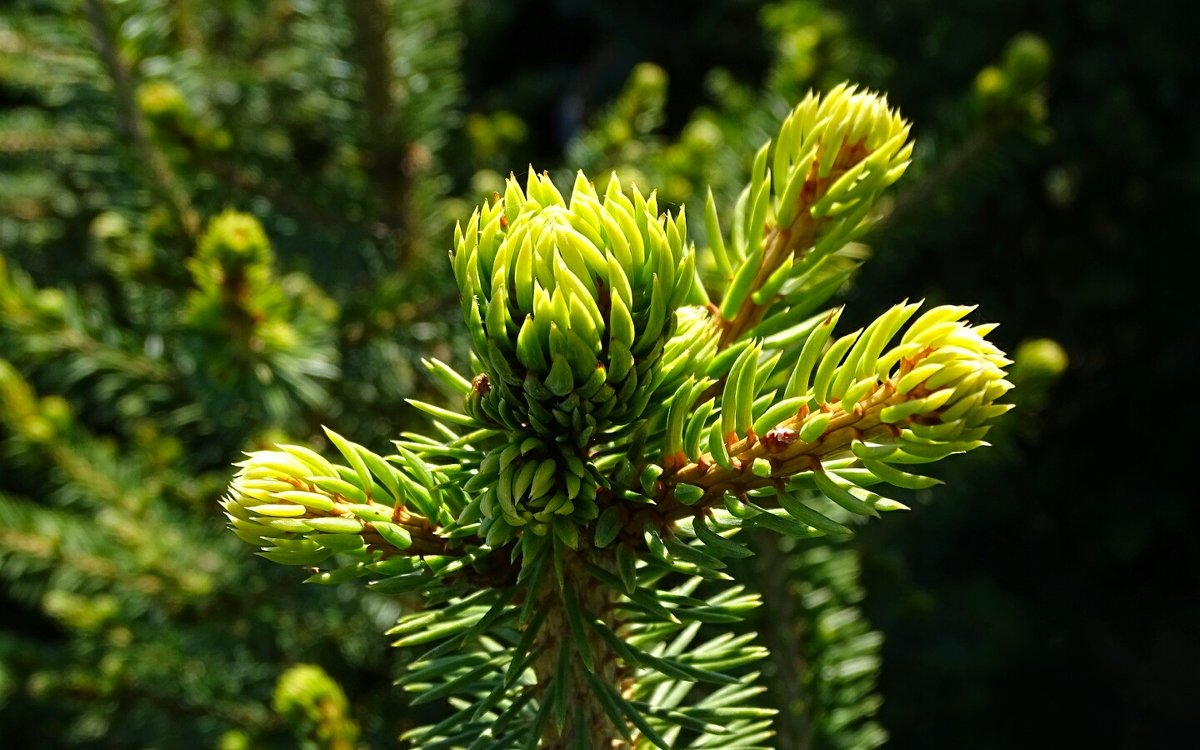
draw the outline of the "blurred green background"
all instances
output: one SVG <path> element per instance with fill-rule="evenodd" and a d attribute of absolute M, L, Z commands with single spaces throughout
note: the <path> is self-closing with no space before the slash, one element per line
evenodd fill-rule
<path fill-rule="evenodd" d="M 893 747 L 1179 747 L 1200 729 L 1200 560 L 1194 490 L 1184 489 L 1196 354 L 1196 285 L 1184 265 L 1200 235 L 1200 104 L 1194 33 L 1171 2 L 844 2 L 732 0 L 647 2 L 422 0 L 10 0 L 0 12 L 0 746 L 7 748 L 384 748 L 416 720 L 392 685 L 402 658 L 381 635 L 407 603 L 345 586 L 315 587 L 255 556 L 226 531 L 216 503 L 240 452 L 283 439 L 321 447 L 321 423 L 374 448 L 421 422 L 403 397 L 441 398 L 419 359 L 467 363 L 445 256 L 453 227 L 513 169 L 612 171 L 696 212 L 708 185 L 729 206 L 746 176 L 750 157 L 803 92 L 849 79 L 883 91 L 915 125 L 916 159 L 867 241 L 873 257 L 843 296 L 852 326 L 905 297 L 978 304 L 1006 351 L 1020 351 L 1015 410 L 988 449 L 944 463 L 945 487 L 912 497 L 914 512 L 866 527 L 850 547 L 799 551 L 769 594 L 763 636 L 776 646 L 772 698 L 782 709 L 779 747 L 875 747 L 884 735 L 845 727 L 883 726 Z M 860 693 L 835 695 L 818 590 L 832 595 L 849 626 L 828 641 L 883 632 L 881 670 L 870 638 Z M 856 704 L 853 722 L 827 706 Z"/>

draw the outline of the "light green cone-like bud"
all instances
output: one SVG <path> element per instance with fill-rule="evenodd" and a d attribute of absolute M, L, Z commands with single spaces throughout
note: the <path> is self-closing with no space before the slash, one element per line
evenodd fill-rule
<path fill-rule="evenodd" d="M 1005 71 L 1014 85 L 1019 91 L 1026 92 L 1044 82 L 1052 67 L 1052 55 L 1049 45 L 1040 37 L 1031 33 L 1022 33 L 1014 37 L 1005 49 L 1003 62 Z"/>
<path fill-rule="evenodd" d="M 343 440 L 346 449 L 354 451 L 353 467 L 333 464 L 311 450 L 299 446 L 281 445 L 278 450 L 253 452 L 242 462 L 222 504 L 234 533 L 244 541 L 261 548 L 260 555 L 280 564 L 315 566 L 336 553 L 349 555 L 368 565 L 413 548 L 412 553 L 437 553 L 441 546 L 427 518 L 406 508 L 399 472 L 381 458 Z"/>
<path fill-rule="evenodd" d="M 1011 404 L 994 403 L 1012 388 L 1003 369 L 1012 363 L 999 348 L 984 337 L 996 327 L 991 324 L 972 326 L 961 320 L 973 307 L 943 306 L 928 311 L 907 330 L 900 345 L 884 356 L 876 367 L 882 373 L 889 362 L 899 362 L 890 379 L 897 394 L 908 396 L 909 400 L 883 409 L 880 414 L 882 422 L 907 424 L 902 436 L 905 442 L 917 445 L 934 443 L 960 446 L 965 449 L 982 439 L 994 419 L 1012 408 Z M 852 395 L 848 388 L 841 393 L 843 409 Z"/>
<path fill-rule="evenodd" d="M 573 434 L 578 445 L 585 445 L 596 430 L 630 422 L 643 411 L 653 391 L 664 346 L 674 327 L 674 311 L 695 293 L 694 250 L 687 244 L 685 218 L 659 214 L 654 194 L 644 198 L 635 187 L 628 198 L 614 175 L 602 199 L 582 172 L 577 177 L 569 204 L 546 176 L 531 173 L 524 191 L 514 178 L 508 179 L 504 196 L 479 207 L 466 225 L 457 227 L 453 263 L 473 347 L 485 368 L 486 380 L 477 379 L 468 407 L 477 417 L 541 435 Z"/>
<path fill-rule="evenodd" d="M 289 668 L 281 674 L 276 684 L 273 701 L 275 711 L 285 717 L 295 730 L 303 730 L 317 741 L 313 746 L 328 748 L 333 750 L 354 748 L 360 731 L 349 714 L 349 703 L 341 687 L 319 666 L 308 664 L 299 664 Z"/>
<path fill-rule="evenodd" d="M 163 80 L 154 80 L 142 84 L 136 91 L 136 98 L 139 108 L 146 117 L 153 121 L 183 120 L 191 116 L 190 107 L 184 94 L 177 86 L 170 82 Z"/>
<path fill-rule="evenodd" d="M 921 447 L 935 443 L 944 454 L 977 446 L 992 420 L 1012 407 L 994 402 L 1011 388 L 1004 369 L 1012 362 L 997 347 L 985 338 L 995 325 L 972 326 L 962 320 L 974 308 L 965 306 L 941 306 L 928 310 L 908 327 L 897 345 L 885 350 L 887 343 L 919 307 L 919 303 L 896 305 L 866 328 L 836 339 L 818 361 L 802 354 L 792 374 L 788 393 L 798 395 L 806 406 L 803 417 L 788 419 L 785 426 L 796 429 L 803 441 L 821 439 L 847 424 L 854 424 L 857 430 L 869 429 L 871 425 L 886 425 L 904 447 L 918 453 L 930 453 Z M 831 316 L 813 336 L 813 350 L 823 345 L 837 316 Z"/>
<path fill-rule="evenodd" d="M 784 120 L 775 139 L 760 149 L 752 165 L 751 176 L 734 209 L 732 230 L 726 243 L 711 193 L 706 209 L 706 228 L 717 268 L 726 281 L 720 308 L 721 317 L 734 323 L 722 336 L 723 346 L 733 342 L 759 321 L 776 299 L 796 305 L 828 266 L 827 261 L 871 226 L 873 209 L 885 189 L 901 178 L 910 161 L 914 143 L 909 139 L 910 126 L 884 97 L 843 83 L 824 95 L 810 93 Z"/>
<path fill-rule="evenodd" d="M 790 226 L 800 206 L 811 205 L 812 218 L 834 217 L 850 219 L 846 224 L 856 225 L 881 191 L 899 179 L 907 167 L 914 146 L 908 138 L 910 126 L 884 97 L 843 83 L 823 96 L 810 93 L 786 118 L 775 141 L 771 164 L 774 184 L 775 214 L 779 226 Z"/>
<path fill-rule="evenodd" d="M 1059 377 L 1069 365 L 1068 355 L 1061 345 L 1055 340 L 1044 338 L 1023 341 L 1018 348 L 1015 357 L 1016 363 L 1013 369 L 1013 378 L 1028 382 L 1050 383 Z"/>
<path fill-rule="evenodd" d="M 273 261 L 274 253 L 260 223 L 254 216 L 231 210 L 226 210 L 211 220 L 199 243 L 196 255 L 196 262 L 204 264 L 211 264 L 229 270 L 260 266 L 269 266 Z"/>
<path fill-rule="evenodd" d="M 260 223 L 254 216 L 231 210 L 227 210 L 210 220 L 199 241 L 196 253 L 186 262 L 197 288 L 190 296 L 193 316 L 203 315 L 207 306 L 242 308 L 261 310 L 266 306 L 264 290 L 277 285 L 273 270 L 274 252 Z M 211 310 L 208 314 L 219 315 L 219 310 Z"/>

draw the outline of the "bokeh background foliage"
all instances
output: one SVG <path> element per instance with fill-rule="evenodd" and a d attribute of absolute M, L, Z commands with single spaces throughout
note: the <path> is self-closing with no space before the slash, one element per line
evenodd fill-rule
<path fill-rule="evenodd" d="M 322 448 L 321 423 L 377 448 L 417 421 L 402 397 L 443 398 L 418 364 L 425 355 L 465 362 L 446 254 L 454 221 L 529 162 L 566 180 L 576 167 L 658 189 L 664 205 L 734 200 L 753 152 L 802 92 L 850 79 L 885 91 L 915 125 L 917 159 L 867 244 L 874 257 L 849 291 L 850 309 L 871 317 L 902 296 L 977 303 L 1010 353 L 1026 338 L 1053 337 L 1066 352 L 1044 342 L 1020 348 L 1018 408 L 994 447 L 941 468 L 949 486 L 914 498 L 914 513 L 869 527 L 854 542 L 782 549 L 763 539 L 744 573 L 760 579 L 766 603 L 758 629 L 775 654 L 768 670 L 781 748 L 892 747 L 1170 746 L 1197 722 L 1190 703 L 1200 691 L 1200 556 L 1190 538 L 1198 516 L 1183 483 L 1195 348 L 1184 340 L 1197 296 L 1175 263 L 1195 240 L 1200 146 L 1192 41 L 1167 2 L 993 3 L 823 3 L 815 0 L 627 3 L 440 0 L 83 0 L 14 0 L 0 14 L 0 740 L 5 747 L 386 747 L 419 718 L 391 685 L 405 651 L 389 651 L 381 634 L 408 603 L 346 587 L 303 586 L 290 571 L 244 555 L 214 505 L 239 453 L 281 438 Z"/>

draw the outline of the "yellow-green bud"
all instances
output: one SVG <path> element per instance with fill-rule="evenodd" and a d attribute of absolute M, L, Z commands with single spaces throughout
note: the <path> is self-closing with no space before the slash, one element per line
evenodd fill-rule
<path fill-rule="evenodd" d="M 130 235 L 129 222 L 119 212 L 109 211 L 97 215 L 88 229 L 92 237 L 103 242 L 124 239 Z"/>
<path fill-rule="evenodd" d="M 380 485 L 377 472 L 389 470 L 385 462 L 376 456 L 370 472 L 361 459 L 354 468 L 331 463 L 307 448 L 281 444 L 277 450 L 255 451 L 238 464 L 240 468 L 221 503 L 234 533 L 243 540 L 262 549 L 260 555 L 279 563 L 309 566 L 318 564 L 335 553 L 349 554 L 365 560 L 381 550 L 385 555 L 408 549 L 413 543 L 412 532 L 428 529 L 425 519 L 408 512 L 394 492 Z"/>
<path fill-rule="evenodd" d="M 899 345 L 883 356 L 882 360 L 898 364 L 889 379 L 897 394 L 908 396 L 907 400 L 884 408 L 880 414 L 882 422 L 903 425 L 916 442 L 945 443 L 971 443 L 982 438 L 992 420 L 1012 408 L 1011 404 L 994 403 L 1012 388 L 1003 368 L 1013 363 L 992 343 L 985 338 L 995 325 L 971 326 L 961 320 L 972 308 L 946 305 L 929 310 L 912 324 L 902 337 Z"/>
<path fill-rule="evenodd" d="M 1029 91 L 1044 81 L 1051 68 L 1052 56 L 1049 46 L 1040 36 L 1030 33 L 1023 33 L 1014 37 L 1009 43 L 1004 52 L 1004 69 L 1016 89 L 1023 92 Z"/>
<path fill-rule="evenodd" d="M 66 296 L 62 290 L 54 288 L 46 288 L 37 290 L 34 300 L 34 306 L 39 313 L 49 316 L 58 316 L 62 315 L 66 307 Z"/>
<path fill-rule="evenodd" d="M 961 320 L 975 308 L 964 306 L 941 306 L 930 309 L 909 325 L 897 345 L 885 350 L 888 343 L 920 305 L 903 303 L 892 308 L 865 329 L 840 337 L 815 364 L 810 356 L 802 354 L 794 369 L 788 391 L 817 410 L 802 409 L 797 415 L 772 425 L 764 420 L 759 426 L 768 430 L 777 427 L 795 432 L 801 442 L 810 444 L 851 424 L 860 430 L 887 424 L 892 436 L 913 444 L 936 444 L 951 450 L 966 450 L 978 445 L 992 420 L 1012 407 L 995 402 L 1013 386 L 1006 378 L 1005 367 L 1012 363 L 1003 352 L 985 338 L 995 325 L 972 326 Z M 812 352 L 824 346 L 828 330 L 812 339 Z M 809 447 L 798 445 L 784 449 L 783 454 L 808 452 Z"/>
<path fill-rule="evenodd" d="M 218 750 L 250 750 L 254 747 L 251 738 L 244 732 L 240 730 L 229 730 L 222 734 L 218 742 Z"/>
<path fill-rule="evenodd" d="M 339 685 L 317 665 L 299 664 L 291 667 L 281 674 L 276 685 L 273 700 L 274 710 L 295 724 L 298 720 L 301 726 L 308 724 L 308 728 L 323 747 L 353 747 L 357 740 L 359 731 L 356 723 L 350 718 L 348 700 Z"/>
<path fill-rule="evenodd" d="M 781 228 L 792 224 L 800 207 L 809 205 L 812 218 L 837 217 L 821 234 L 820 239 L 845 242 L 842 231 L 853 230 L 863 218 L 854 209 L 872 203 L 877 196 L 903 174 L 911 157 L 913 146 L 908 137 L 910 126 L 883 96 L 842 83 L 823 96 L 810 93 L 785 119 L 776 138 L 770 164 L 773 191 L 775 219 Z"/>
<path fill-rule="evenodd" d="M 644 197 L 635 189 L 626 197 L 614 175 L 602 199 L 585 175 L 578 174 L 569 204 L 548 178 L 531 172 L 524 189 L 510 176 L 503 195 L 477 209 L 465 227 L 456 228 L 453 264 L 474 349 L 485 367 L 488 383 L 476 387 L 469 408 L 511 428 L 558 435 L 565 429 L 590 436 L 595 430 L 633 420 L 642 412 L 651 394 L 664 346 L 673 331 L 675 309 L 691 294 L 695 281 L 693 249 L 687 245 L 684 216 L 660 215 L 654 195 Z"/>
<path fill-rule="evenodd" d="M 1069 364 L 1068 356 L 1062 346 L 1052 339 L 1043 338 L 1023 341 L 1017 348 L 1012 374 L 1013 379 L 1023 387 L 1027 385 L 1036 388 L 1044 388 L 1054 381 L 1065 371 Z"/>
<path fill-rule="evenodd" d="M 1004 72 L 995 66 L 987 66 L 980 71 L 975 78 L 974 89 L 976 96 L 983 102 L 991 104 L 999 100 L 1005 95 L 1008 85 L 1008 80 Z"/>
<path fill-rule="evenodd" d="M 138 106 L 147 117 L 153 120 L 180 119 L 189 115 L 189 109 L 187 101 L 182 92 L 176 85 L 168 81 L 160 80 L 153 80 L 140 85 L 136 93 Z"/>
<path fill-rule="evenodd" d="M 204 263 L 214 263 L 225 269 L 230 269 L 270 264 L 273 259 L 273 251 L 259 221 L 251 215 L 231 210 L 226 210 L 211 220 L 199 243 L 197 260 Z"/>

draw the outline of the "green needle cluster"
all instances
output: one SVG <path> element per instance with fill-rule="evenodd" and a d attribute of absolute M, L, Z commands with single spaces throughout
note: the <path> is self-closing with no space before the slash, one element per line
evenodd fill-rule
<path fill-rule="evenodd" d="M 488 541 L 500 543 L 525 528 L 544 536 L 552 524 L 583 524 L 597 517 L 596 491 L 605 481 L 586 460 L 587 447 L 604 438 L 604 432 L 627 426 L 642 416 L 658 384 L 664 349 L 675 327 L 675 310 L 696 294 L 695 251 L 687 244 L 685 216 L 660 215 L 654 194 L 644 198 L 636 187 L 626 196 L 614 174 L 602 198 L 584 174 L 578 174 L 568 203 L 547 176 L 530 171 L 525 190 L 510 176 L 504 194 L 476 210 L 466 225 L 456 228 L 452 260 L 473 349 L 484 371 L 474 378 L 465 409 L 481 423 L 503 430 L 509 439 L 485 457 L 467 490 L 483 492 L 481 507 Z M 563 526 L 560 533 L 573 539 L 577 532 Z"/>
<path fill-rule="evenodd" d="M 635 187 L 628 198 L 614 174 L 602 199 L 591 182 L 579 172 L 568 204 L 548 177 L 530 172 L 525 190 L 510 176 L 503 196 L 477 209 L 465 226 L 456 228 L 452 262 L 474 351 L 484 368 L 488 385 L 478 387 L 470 408 L 482 419 L 515 431 L 557 438 L 566 431 L 574 432 L 576 445 L 587 445 L 598 430 L 629 423 L 640 415 L 649 400 L 663 348 L 674 327 L 673 311 L 693 294 L 695 250 L 686 244 L 685 216 L 660 215 L 653 193 L 646 199 Z"/>
<path fill-rule="evenodd" d="M 1012 407 L 995 401 L 1012 388 L 1003 368 L 1012 362 L 985 337 L 995 325 L 971 326 L 961 320 L 973 307 L 935 306 L 911 323 L 895 345 L 888 346 L 921 304 L 895 305 L 865 328 L 830 341 L 840 310 L 833 311 L 811 332 L 791 367 L 776 368 L 777 357 L 764 359 L 759 347 L 748 347 L 731 367 L 721 395 L 701 402 L 683 391 L 669 406 L 668 424 L 678 419 L 678 452 L 667 452 L 661 465 L 649 465 L 662 493 L 671 491 L 686 507 L 740 502 L 747 494 L 768 492 L 795 520 L 819 532 L 836 526 L 800 499 L 812 488 L 852 513 L 876 516 L 876 511 L 901 509 L 906 506 L 867 488 L 883 483 L 913 490 L 937 483 L 894 466 L 925 463 L 980 447 L 992 421 Z M 694 513 L 690 507 L 677 509 L 680 517 Z"/>
<path fill-rule="evenodd" d="M 440 565 L 429 566 L 430 557 L 447 551 L 447 542 L 435 533 L 435 524 L 448 522 L 448 513 L 428 487 L 386 459 L 328 430 L 329 439 L 338 447 L 347 463 L 337 465 L 304 446 L 280 445 L 276 450 L 256 451 L 243 460 L 222 504 L 233 532 L 243 540 L 260 547 L 260 555 L 276 563 L 312 567 L 339 555 L 339 565 L 331 572 L 317 573 L 312 580 L 330 582 L 371 574 L 454 573 Z"/>

